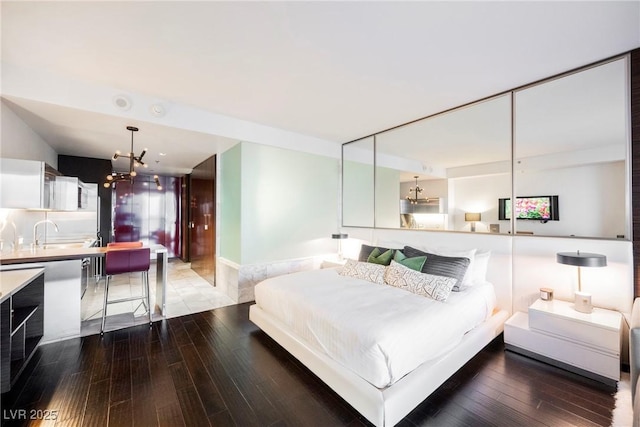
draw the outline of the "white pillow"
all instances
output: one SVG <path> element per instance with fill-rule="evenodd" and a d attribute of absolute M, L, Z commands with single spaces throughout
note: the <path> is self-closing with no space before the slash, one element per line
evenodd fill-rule
<path fill-rule="evenodd" d="M 472 280 L 474 284 L 486 282 L 486 277 L 490 255 L 491 255 L 491 251 L 477 251 L 474 258 L 473 273 Z"/>
<path fill-rule="evenodd" d="M 348 259 L 342 268 L 339 273 L 341 275 L 365 280 L 382 285 L 385 284 L 384 279 L 385 267 L 386 266 L 372 263 L 355 261 L 355 260 Z"/>
<path fill-rule="evenodd" d="M 413 270 L 398 263 L 392 260 L 390 266 L 387 267 L 384 276 L 384 280 L 389 285 L 403 289 L 415 294 L 428 297 L 438 301 L 446 301 L 453 287 L 457 281 L 457 279 L 449 277 L 432 275 Z"/>

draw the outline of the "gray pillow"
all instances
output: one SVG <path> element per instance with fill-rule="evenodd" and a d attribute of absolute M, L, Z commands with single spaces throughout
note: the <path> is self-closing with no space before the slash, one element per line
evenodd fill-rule
<path fill-rule="evenodd" d="M 421 256 L 427 256 L 426 261 L 421 270 L 422 273 L 440 276 L 455 278 L 456 282 L 452 290 L 457 291 L 463 290 L 460 286 L 470 263 L 470 259 L 463 257 L 449 257 L 426 252 L 413 248 L 409 246 L 405 246 L 403 250 L 404 255 L 411 258 Z"/>
<path fill-rule="evenodd" d="M 358 259 L 358 261 L 363 262 L 367 262 L 370 255 L 373 250 L 377 248 L 379 249 L 380 253 L 384 253 L 391 249 L 387 248 L 365 245 L 367 244 L 362 244 Z M 390 250 L 395 251 L 395 248 Z"/>

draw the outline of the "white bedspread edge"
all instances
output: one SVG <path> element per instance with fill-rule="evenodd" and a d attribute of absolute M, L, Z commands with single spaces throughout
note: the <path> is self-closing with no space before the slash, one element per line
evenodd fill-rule
<path fill-rule="evenodd" d="M 485 322 L 466 334 L 458 346 L 435 362 L 425 363 L 389 387 L 381 390 L 375 387 L 357 375 L 337 363 L 324 354 L 310 347 L 287 330 L 281 322 L 268 314 L 257 305 L 251 305 L 248 318 L 294 356 L 372 423 L 377 426 L 393 426 L 425 399 L 470 359 L 503 331 L 504 324 L 509 315 L 505 310 L 497 311 Z"/>

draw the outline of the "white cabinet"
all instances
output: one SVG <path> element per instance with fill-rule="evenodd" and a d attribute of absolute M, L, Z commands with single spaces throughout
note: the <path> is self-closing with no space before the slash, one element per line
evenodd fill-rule
<path fill-rule="evenodd" d="M 29 160 L 1 158 L 0 161 L 0 208 L 25 209 L 51 209 L 53 194 L 53 183 L 57 173 L 54 169 L 42 162 Z"/>
<path fill-rule="evenodd" d="M 505 325 L 504 337 L 506 348 L 606 383 L 615 383 L 620 377 L 621 321 L 623 316 L 618 312 L 595 307 L 592 313 L 582 313 L 575 310 L 572 302 L 555 300 L 549 301 L 538 300 L 529 307 L 528 313 L 517 313 L 508 320 Z"/>

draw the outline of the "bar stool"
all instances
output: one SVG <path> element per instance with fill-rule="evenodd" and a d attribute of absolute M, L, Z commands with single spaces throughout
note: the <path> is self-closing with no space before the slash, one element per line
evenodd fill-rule
<path fill-rule="evenodd" d="M 112 249 L 119 248 L 138 248 L 143 246 L 143 242 L 139 241 L 135 241 L 137 242 L 111 242 L 107 243 L 107 247 Z M 94 294 L 98 289 L 98 283 L 96 283 L 96 285 L 94 289 Z M 144 283 L 142 287 L 144 293 Z"/>
<path fill-rule="evenodd" d="M 101 335 L 103 335 L 105 324 L 108 304 L 138 300 L 141 300 L 148 313 L 149 325 L 152 326 L 152 317 L 149 294 L 149 283 L 148 272 L 150 265 L 150 249 L 138 247 L 134 248 L 118 247 L 114 247 L 107 251 L 105 257 L 105 271 L 106 277 L 101 329 Z M 143 289 L 142 296 L 131 297 L 112 300 L 108 300 L 109 285 L 112 275 L 134 273 L 139 271 L 142 275 Z"/>

